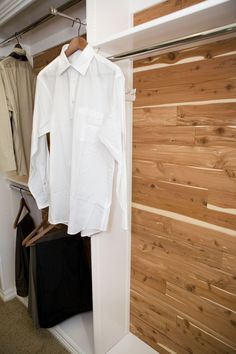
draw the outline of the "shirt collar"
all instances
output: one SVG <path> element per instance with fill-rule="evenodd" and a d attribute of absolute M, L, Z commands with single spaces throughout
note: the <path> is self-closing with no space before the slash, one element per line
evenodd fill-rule
<path fill-rule="evenodd" d="M 71 55 L 74 57 L 72 58 L 71 63 L 65 54 L 65 50 L 68 48 L 69 44 L 65 44 L 62 48 L 61 52 L 59 56 L 59 73 L 60 75 L 66 71 L 70 66 L 74 67 L 75 69 L 83 75 L 85 75 L 92 59 L 94 58 L 95 52 L 92 47 L 88 44 L 87 45 L 84 49 L 83 51 L 78 51 Z"/>

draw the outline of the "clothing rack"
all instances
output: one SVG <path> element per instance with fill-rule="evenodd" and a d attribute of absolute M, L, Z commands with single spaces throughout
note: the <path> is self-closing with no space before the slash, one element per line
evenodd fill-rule
<path fill-rule="evenodd" d="M 10 184 L 9 186 L 10 188 L 15 190 L 20 191 L 21 195 L 22 193 L 22 192 L 28 195 L 32 196 L 31 192 L 25 187 L 19 186 L 20 185 Z"/>
<path fill-rule="evenodd" d="M 146 56 L 150 54 L 156 55 L 159 52 L 165 52 L 171 49 L 178 47 L 182 45 L 186 45 L 196 43 L 205 40 L 211 39 L 217 37 L 228 36 L 236 32 L 236 24 L 226 26 L 194 34 L 176 39 L 164 42 L 148 47 L 122 53 L 118 55 L 114 55 L 107 58 L 113 62 L 128 59 L 136 59 L 141 56 Z"/>
<path fill-rule="evenodd" d="M 45 22 L 51 19 L 56 15 L 62 16 L 62 12 L 66 10 L 76 4 L 80 3 L 83 0 L 70 0 L 65 3 L 56 9 L 52 9 L 57 13 L 50 13 L 42 17 L 38 20 L 20 30 L 1 42 L 0 43 L 0 47 L 1 47 L 13 41 L 18 37 L 22 35 L 23 35 L 39 26 Z M 76 23 L 83 24 L 79 19 L 73 18 L 64 14 L 63 13 L 63 17 L 67 18 L 71 20 Z"/>

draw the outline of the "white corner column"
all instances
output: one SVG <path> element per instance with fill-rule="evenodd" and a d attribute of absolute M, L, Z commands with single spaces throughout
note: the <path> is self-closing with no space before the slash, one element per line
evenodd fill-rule
<path fill-rule="evenodd" d="M 96 235 L 91 238 L 92 268 L 93 288 L 93 314 L 94 342 L 95 354 L 105 354 L 129 333 L 130 282 L 130 265 L 131 241 L 130 228 L 128 232 L 121 229 L 121 211 L 114 192 L 110 220 L 110 227 L 108 232 Z M 92 46 L 96 46 L 96 43 L 122 30 L 128 29 L 132 24 L 130 20 L 129 7 L 129 2 L 126 0 L 119 1 L 113 0 L 87 0 L 87 37 L 88 41 Z M 129 201 L 131 200 L 131 128 L 132 126 L 131 121 L 132 103 L 127 101 L 126 106 L 127 150 L 128 184 Z M 122 69 L 126 79 L 126 90 L 132 88 L 132 63 L 129 61 L 124 61 L 118 64 Z M 129 211 L 131 210 L 131 203 L 129 202 Z"/>

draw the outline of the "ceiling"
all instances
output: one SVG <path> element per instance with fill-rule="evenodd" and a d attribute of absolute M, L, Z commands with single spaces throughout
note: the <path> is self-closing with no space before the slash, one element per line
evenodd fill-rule
<path fill-rule="evenodd" d="M 66 3 L 69 0 L 4 0 L 0 2 L 0 40 L 4 40 L 22 29 L 27 26 L 31 24 L 40 18 L 50 13 L 50 7 L 58 7 Z"/>
<path fill-rule="evenodd" d="M 30 5 L 34 0 L 2 0 L 0 4 L 0 25 L 1 25 L 6 22 L 12 17 L 21 11 L 26 7 Z"/>

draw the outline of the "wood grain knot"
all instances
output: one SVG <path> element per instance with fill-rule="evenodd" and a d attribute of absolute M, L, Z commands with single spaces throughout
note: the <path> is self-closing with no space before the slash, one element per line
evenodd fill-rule
<path fill-rule="evenodd" d="M 170 60 L 174 60 L 176 58 L 176 54 L 174 52 L 170 52 L 168 55 L 168 57 Z"/>
<path fill-rule="evenodd" d="M 195 290 L 196 286 L 191 284 L 186 284 L 186 289 L 191 292 L 193 292 Z"/>
<path fill-rule="evenodd" d="M 235 87 L 231 84 L 227 84 L 229 85 L 226 85 L 225 89 L 226 87 L 226 90 L 231 90 Z"/>
<path fill-rule="evenodd" d="M 216 129 L 216 133 L 217 133 L 221 135 L 225 133 L 225 129 L 223 127 L 219 127 Z"/>

